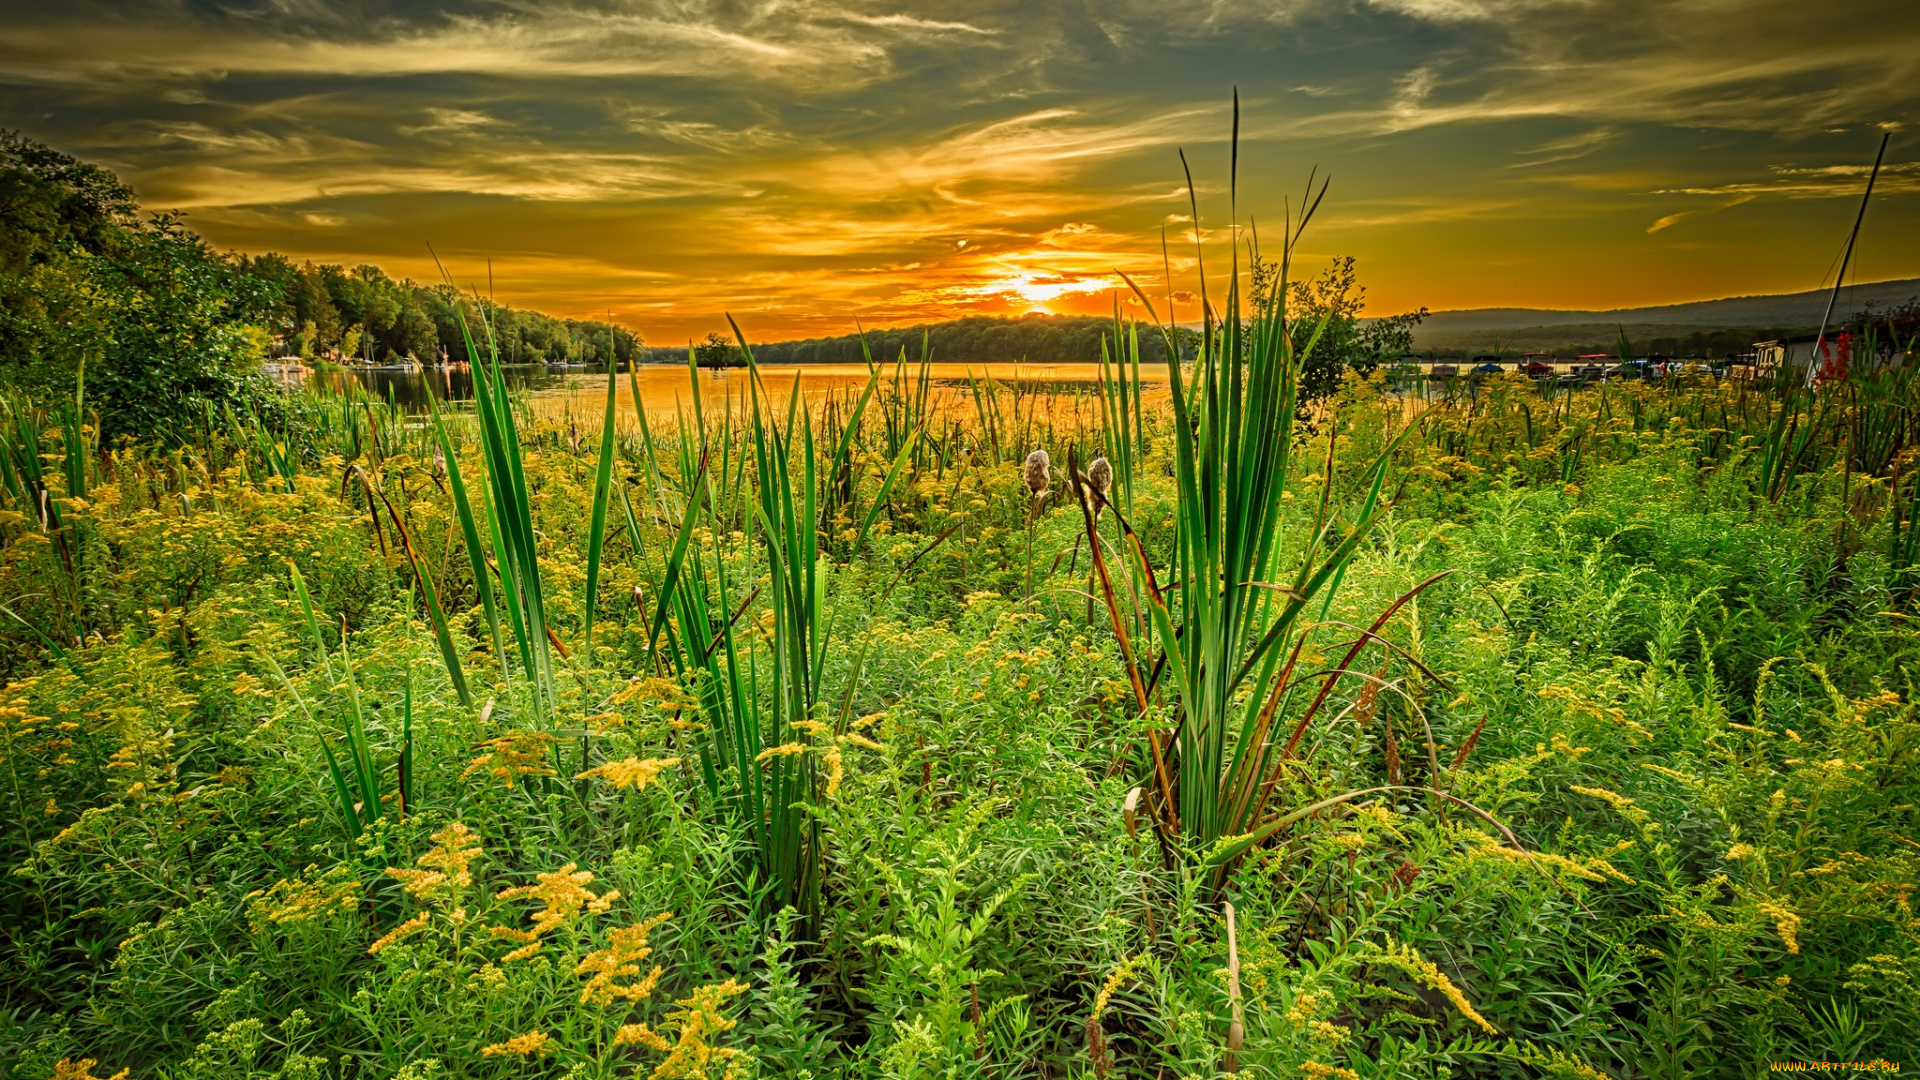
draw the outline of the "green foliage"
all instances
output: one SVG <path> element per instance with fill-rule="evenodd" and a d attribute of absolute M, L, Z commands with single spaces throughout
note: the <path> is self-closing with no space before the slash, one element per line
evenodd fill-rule
<path fill-rule="evenodd" d="M 714 369 L 743 366 L 745 362 L 742 352 L 735 343 L 719 333 L 710 333 L 704 341 L 692 347 L 692 352 L 698 367 Z"/>
<path fill-rule="evenodd" d="M 1285 269 L 1276 260 L 1255 260 L 1252 270 L 1252 296 L 1267 296 L 1275 289 L 1285 289 L 1291 321 L 1288 332 L 1294 352 L 1305 359 L 1300 377 L 1302 399 L 1311 403 L 1335 393 L 1349 371 L 1368 376 L 1380 365 L 1412 351 L 1415 330 L 1428 313 L 1425 308 L 1398 315 L 1363 318 L 1366 288 L 1359 284 L 1355 258 L 1348 256 L 1334 259 L 1331 265 L 1310 279 L 1287 281 Z"/>
<path fill-rule="evenodd" d="M 380 362 L 403 358 L 430 361 L 463 356 L 470 309 L 451 288 L 391 279 L 376 266 L 296 265 L 282 255 L 220 255 L 194 234 L 176 214 L 139 215 L 131 190 L 109 172 L 9 132 L 0 132 L 0 379 L 43 398 L 73 385 L 78 370 L 87 369 L 107 446 L 123 434 L 158 436 L 184 431 L 222 410 L 273 413 L 281 400 L 259 373 L 268 354 Z M 558 319 L 482 301 L 475 316 L 491 323 L 505 362 L 625 362 L 641 347 L 632 333 L 604 322 Z"/>
<path fill-rule="evenodd" d="M 1914 378 L 1900 368 L 1814 388 L 1679 379 L 1567 391 L 1503 377 L 1428 400 L 1352 371 L 1300 423 L 1303 358 L 1282 287 L 1226 300 L 1168 399 L 1145 386 L 1135 328 L 1113 319 L 1101 400 L 980 380 L 948 388 L 901 361 L 831 399 L 703 401 L 697 367 L 678 421 L 624 427 L 596 391 L 584 425 L 513 396 L 500 378 L 499 309 L 468 302 L 479 402 L 425 421 L 361 396 L 206 410 L 104 455 L 96 363 L 0 410 L 0 857 L 0 1075 L 175 1077 L 1216 1077 L 1229 1059 L 1252 1076 L 1749 1076 L 1765 1060 L 1900 1057 L 1920 1028 L 1920 819 Z M 61 258 L 89 259 L 87 228 L 134 228 L 72 206 Z M 1068 474 L 1035 497 L 1020 463 L 1038 445 Z M 1114 472 L 1111 498 L 1093 499 L 1085 467 L 1102 453 Z"/>
<path fill-rule="evenodd" d="M 1400 666 L 1335 682 L 1260 822 L 1293 821 L 1220 867 L 1161 854 L 1150 805 L 1126 828 L 1127 790 L 1155 785 L 1147 741 L 1167 714 L 1142 714 L 1108 613 L 1087 620 L 1084 515 L 1053 502 L 1034 518 L 1034 600 L 1023 600 L 1030 498 L 1012 456 L 997 461 L 985 435 L 916 440 L 917 382 L 879 378 L 863 413 L 762 406 L 762 420 L 615 433 L 612 460 L 513 403 L 409 430 L 378 408 L 300 404 L 319 420 L 272 465 L 245 417 L 178 450 L 137 448 L 86 468 L 87 499 L 69 499 L 63 464 L 0 494 L 0 581 L 12 596 L 0 738 L 9 874 L 0 893 L 4 1067 L 37 1080 L 63 1060 L 146 1076 L 623 1075 L 660 1068 L 689 1026 L 762 1076 L 1209 1075 L 1225 1062 L 1225 941 L 1216 895 L 1239 909 L 1244 1071 L 1536 1075 L 1737 1074 L 1750 1061 L 1853 1052 L 1894 1059 L 1914 1026 L 1913 853 L 1915 643 L 1891 552 L 1896 493 L 1904 544 L 1912 489 L 1848 478 L 1849 410 L 1870 408 L 1868 393 L 1791 398 L 1814 429 L 1776 501 L 1762 447 L 1778 411 L 1728 386 L 1641 386 L 1564 396 L 1504 381 L 1431 414 L 1395 449 L 1406 401 L 1350 378 L 1276 481 L 1274 562 L 1295 566 L 1329 502 L 1364 507 L 1386 458 L 1392 472 L 1330 603 L 1315 593 L 1301 670 L 1337 667 L 1349 633 L 1446 568 L 1379 629 Z M 1145 398 L 1136 429 L 1029 427 L 1052 446 L 1129 447 L 1114 499 L 1132 532 L 1099 529 L 1136 659 L 1151 672 L 1155 637 L 1126 606 L 1136 539 L 1185 624 L 1169 565 L 1182 538 L 1178 434 L 1164 399 Z M 541 714 L 510 626 L 499 652 L 483 601 L 511 523 L 486 509 L 513 473 L 516 445 L 549 629 L 568 650 Z M 648 939 L 661 979 L 643 1001 L 582 1004 L 579 965 L 619 931 L 672 911 Z M 776 764 L 819 897 L 812 918 L 781 910 L 780 863 L 762 858 Z M 483 850 L 456 896 L 411 876 L 457 820 Z M 462 705 L 389 503 L 434 582 L 478 709 Z M 590 899 L 540 933 L 531 892 L 571 881 Z M 60 444 L 61 412 L 19 406 L 10 441 Z M 327 460 L 358 445 L 378 518 Z M 1317 676 L 1275 719 L 1290 733 L 1323 685 Z M 611 1042 L 628 1023 L 662 1035 L 670 1050 Z M 582 590 L 599 535 L 592 648 Z M 77 595 L 64 581 L 60 536 L 83 558 Z M 734 750 L 746 718 L 762 726 L 751 754 Z M 29 515 L 44 490 L 62 525 Z"/>

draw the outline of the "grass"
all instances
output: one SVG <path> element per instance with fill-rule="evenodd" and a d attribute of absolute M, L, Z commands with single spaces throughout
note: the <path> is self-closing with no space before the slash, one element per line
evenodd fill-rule
<path fill-rule="evenodd" d="M 586 423 L 538 418 L 492 377 L 476 322 L 476 406 L 415 419 L 372 399 L 295 400 L 285 422 L 224 415 L 167 443 L 97 447 L 83 401 L 9 402 L 0 451 L 0 800 L 8 874 L 0 880 L 0 1075 L 23 1077 L 829 1077 L 1558 1076 L 1746 1077 L 1774 1060 L 1900 1059 L 1920 1032 L 1920 975 L 1916 565 L 1913 368 L 1816 388 L 1676 379 L 1562 391 L 1510 377 L 1413 394 L 1355 378 L 1326 407 L 1298 408 L 1296 355 L 1276 296 L 1243 296 L 1240 267 L 1166 404 L 1142 396 L 1137 327 L 1116 318 L 1098 394 L 937 383 L 906 357 L 875 360 L 865 385 L 817 403 L 750 381 L 746 401 L 703 400 L 698 370 L 676 423 L 622 428 L 615 375 Z M 1036 446 L 1051 453 L 1054 497 L 1035 504 L 1020 467 Z M 1099 455 L 1115 478 L 1099 514 L 1084 475 Z"/>

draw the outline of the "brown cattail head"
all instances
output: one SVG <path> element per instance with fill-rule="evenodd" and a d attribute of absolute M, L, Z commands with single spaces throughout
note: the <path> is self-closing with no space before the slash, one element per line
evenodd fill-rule
<path fill-rule="evenodd" d="M 1092 499 L 1093 506 L 1096 513 L 1107 505 L 1113 484 L 1113 469 L 1108 459 L 1103 456 L 1094 459 L 1088 467 L 1086 477 Z"/>
<path fill-rule="evenodd" d="M 1050 483 L 1050 457 L 1043 449 L 1036 449 L 1029 454 L 1025 460 L 1023 468 L 1023 479 L 1027 488 L 1036 496 L 1045 493 Z"/>

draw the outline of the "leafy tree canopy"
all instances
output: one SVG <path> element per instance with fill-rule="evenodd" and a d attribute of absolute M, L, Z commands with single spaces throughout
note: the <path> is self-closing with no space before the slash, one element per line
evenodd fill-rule
<path fill-rule="evenodd" d="M 256 256 L 218 253 L 185 225 L 179 214 L 141 214 L 132 190 L 109 171 L 8 131 L 0 131 L 0 378 L 37 395 L 70 393 L 84 370 L 88 401 L 99 411 L 104 435 L 163 433 L 204 419 L 208 409 L 273 410 L 280 401 L 260 369 L 270 355 L 375 362 L 404 358 L 427 361 L 464 356 L 461 313 L 484 312 L 505 361 L 630 362 L 641 345 L 634 333 L 605 322 L 563 319 L 480 300 L 463 300 L 450 288 L 393 279 L 376 266 L 314 265 L 271 253 Z M 487 332 L 477 319 L 467 328 L 478 338 Z"/>

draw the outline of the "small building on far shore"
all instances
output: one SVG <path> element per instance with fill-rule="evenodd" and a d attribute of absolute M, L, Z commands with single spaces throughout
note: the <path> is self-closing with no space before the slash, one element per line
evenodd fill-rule
<path fill-rule="evenodd" d="M 1790 369 L 1804 371 L 1811 360 L 1818 337 L 1817 333 L 1753 343 L 1751 377 L 1765 377 L 1774 374 L 1784 366 Z"/>

